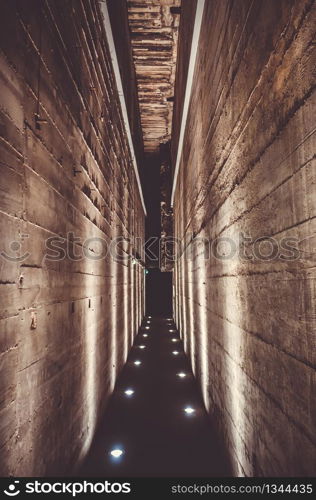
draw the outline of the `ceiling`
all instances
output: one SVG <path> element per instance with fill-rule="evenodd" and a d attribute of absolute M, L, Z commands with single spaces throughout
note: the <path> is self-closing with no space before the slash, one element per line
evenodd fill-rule
<path fill-rule="evenodd" d="M 178 31 L 180 15 L 179 15 L 181 0 L 128 0 L 128 14 L 131 36 L 133 57 L 135 66 L 145 152 L 154 152 L 158 151 L 160 143 L 164 143 L 170 140 L 172 122 L 173 102 L 177 52 Z"/>

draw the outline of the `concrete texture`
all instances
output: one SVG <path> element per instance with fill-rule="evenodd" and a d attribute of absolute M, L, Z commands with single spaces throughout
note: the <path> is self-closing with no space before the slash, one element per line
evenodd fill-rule
<path fill-rule="evenodd" d="M 96 238 L 109 242 L 115 236 L 131 237 L 131 245 L 119 252 L 136 256 L 142 250 L 133 244 L 133 237 L 143 237 L 144 217 L 127 142 L 98 1 L 85 1 L 19 0 L 15 2 L 1 1 L 0 54 L 0 133 L 1 174 L 0 219 L 3 249 L 11 259 L 1 257 L 0 408 L 0 475 L 49 475 L 65 473 L 74 467 L 87 452 L 100 416 L 130 347 L 143 315 L 144 304 L 143 293 L 144 272 L 142 266 L 131 261 L 116 262 L 110 257 L 95 259 L 105 249 Z M 66 237 L 68 231 L 80 239 L 69 244 L 69 254 L 58 260 L 45 259 L 45 241 L 52 236 Z M 84 251 L 89 255 L 82 259 L 73 257 Z M 18 262 L 16 257 L 27 252 L 29 256 Z"/>
<path fill-rule="evenodd" d="M 134 61 L 132 52 L 130 28 L 128 21 L 128 3 L 124 0 L 107 0 L 107 6 L 110 18 L 111 26 L 115 44 L 118 61 L 122 82 L 132 139 L 138 167 L 141 180 L 143 181 L 144 153 L 143 135 L 140 114 L 136 77 Z"/>
<path fill-rule="evenodd" d="M 172 272 L 173 268 L 173 211 L 170 205 L 172 184 L 172 168 L 170 150 L 170 143 L 161 145 L 160 154 L 161 159 L 160 176 L 160 203 L 161 225 L 161 236 L 160 259 L 160 269 L 164 272 Z"/>
<path fill-rule="evenodd" d="M 206 405 L 214 418 L 229 450 L 234 474 L 250 476 L 314 475 L 316 462 L 315 429 L 315 336 L 316 332 L 315 251 L 316 178 L 315 173 L 315 45 L 316 2 L 309 0 L 254 0 L 206 0 L 192 96 L 174 205 L 175 235 L 187 246 L 188 254 L 182 253 L 175 266 L 174 299 L 177 326 L 183 335 L 185 348 L 191 358 L 194 372 L 200 381 Z M 284 257 L 265 258 L 271 250 L 271 240 L 262 243 L 260 259 L 256 238 L 273 237 L 278 248 L 290 237 L 291 245 L 298 248 L 291 260 L 288 249 Z M 246 244 L 246 254 L 255 253 L 252 261 L 231 251 L 242 233 L 253 239 Z M 222 247 L 205 259 L 206 242 L 202 240 L 199 244 L 191 240 L 198 237 L 214 241 L 222 237 Z M 181 70 L 187 65 L 179 63 L 177 78 L 182 89 Z M 180 48 L 187 32 L 180 29 Z M 175 141 L 179 131 L 174 130 Z"/>

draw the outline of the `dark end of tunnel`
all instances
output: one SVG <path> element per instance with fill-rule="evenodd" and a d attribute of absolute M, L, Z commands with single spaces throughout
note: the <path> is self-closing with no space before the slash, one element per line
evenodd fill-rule
<path fill-rule="evenodd" d="M 172 294 L 172 273 L 168 272 L 163 272 L 159 269 L 153 268 L 148 268 L 146 276 L 146 314 L 159 317 L 169 317 L 173 315 Z"/>

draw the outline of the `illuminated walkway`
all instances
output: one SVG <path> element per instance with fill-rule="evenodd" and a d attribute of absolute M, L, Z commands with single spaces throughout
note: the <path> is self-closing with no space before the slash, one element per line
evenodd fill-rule
<path fill-rule="evenodd" d="M 182 342 L 172 320 L 147 317 L 143 323 L 115 389 L 89 455 L 80 473 L 84 476 L 220 476 L 228 474 L 222 450 L 214 434 L 197 385 L 187 358 L 183 350 Z"/>

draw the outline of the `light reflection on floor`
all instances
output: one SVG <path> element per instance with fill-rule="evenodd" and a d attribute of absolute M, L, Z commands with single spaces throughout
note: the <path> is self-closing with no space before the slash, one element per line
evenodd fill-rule
<path fill-rule="evenodd" d="M 148 324 L 148 316 L 143 322 L 115 388 L 89 454 L 80 472 L 80 476 L 92 477 L 101 476 L 184 476 L 188 475 L 210 477 L 229 475 L 220 443 L 212 428 L 211 422 L 204 406 L 203 399 L 174 323 L 164 318 L 152 318 Z M 174 343 L 170 339 L 177 339 L 177 356 L 172 355 Z M 144 331 L 148 332 L 148 337 L 143 337 Z"/>

